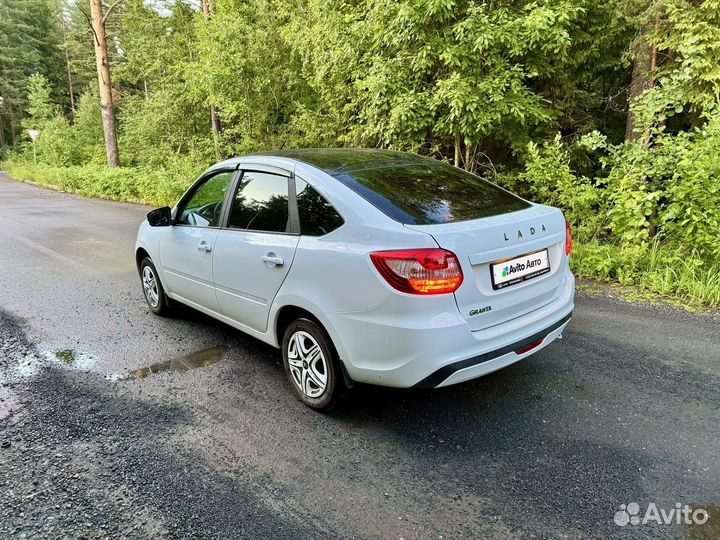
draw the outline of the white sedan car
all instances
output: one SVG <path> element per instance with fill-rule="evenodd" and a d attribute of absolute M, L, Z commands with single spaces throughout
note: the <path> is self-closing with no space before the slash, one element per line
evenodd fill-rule
<path fill-rule="evenodd" d="M 407 153 L 364 149 L 312 149 L 273 152 L 222 161 L 205 172 L 174 207 L 150 211 L 137 236 L 136 258 L 146 299 L 154 314 L 165 314 L 175 302 L 186 304 L 282 350 L 286 374 L 296 395 L 308 406 L 318 409 L 328 408 L 343 391 L 357 382 L 396 387 L 434 388 L 458 383 L 495 371 L 535 353 L 560 336 L 573 312 L 575 281 L 568 264 L 572 243 L 570 230 L 560 209 L 530 203 L 495 185 L 445 163 Z"/>

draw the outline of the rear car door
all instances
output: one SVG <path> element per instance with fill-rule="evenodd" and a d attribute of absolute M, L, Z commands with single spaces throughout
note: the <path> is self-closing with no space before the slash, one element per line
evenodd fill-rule
<path fill-rule="evenodd" d="M 219 312 L 219 305 L 214 291 L 212 253 L 220 228 L 226 196 L 235 175 L 235 171 L 222 171 L 212 174 L 198 183 L 194 189 L 179 203 L 174 223 L 160 241 L 160 258 L 167 292 L 185 301 L 213 311 Z"/>
<path fill-rule="evenodd" d="M 290 174 L 273 168 L 254 167 L 243 170 L 237 182 L 229 202 L 226 227 L 219 232 L 214 249 L 213 269 L 216 292 L 222 313 L 233 320 L 263 333 L 267 328 L 269 309 L 292 264 L 299 239 L 299 223 L 294 191 L 294 182 Z"/>

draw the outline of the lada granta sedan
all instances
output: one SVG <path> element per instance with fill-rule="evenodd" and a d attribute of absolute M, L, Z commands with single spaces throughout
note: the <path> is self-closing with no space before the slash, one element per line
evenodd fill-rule
<path fill-rule="evenodd" d="M 411 154 L 371 149 L 306 149 L 275 152 L 232 159 L 214 165 L 201 176 L 173 208 L 154 209 L 140 227 L 136 247 L 136 259 L 147 303 L 154 314 L 165 315 L 178 301 L 281 349 L 289 384 L 300 400 L 314 409 L 327 409 L 345 389 L 359 382 L 394 387 L 431 388 L 455 384 L 495 371 L 539 351 L 561 335 L 573 312 L 575 281 L 568 264 L 573 240 L 561 210 L 532 203 L 474 175 L 441 162 Z"/>

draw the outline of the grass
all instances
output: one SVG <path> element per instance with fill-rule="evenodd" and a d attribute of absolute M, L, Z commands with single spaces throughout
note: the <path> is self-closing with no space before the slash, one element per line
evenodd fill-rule
<path fill-rule="evenodd" d="M 623 246 L 594 243 L 585 244 L 579 243 L 573 254 L 572 262 L 573 270 L 578 276 L 592 279 L 605 283 L 615 283 L 625 287 L 631 287 L 647 297 L 671 299 L 673 304 L 694 309 L 720 306 L 720 264 L 708 262 L 696 252 L 683 253 L 678 248 L 674 248 L 655 242 L 647 246 Z"/>

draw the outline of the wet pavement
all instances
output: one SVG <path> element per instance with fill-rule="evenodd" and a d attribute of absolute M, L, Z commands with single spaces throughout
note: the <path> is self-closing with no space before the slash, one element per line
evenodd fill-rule
<path fill-rule="evenodd" d="M 136 228 L 149 208 L 79 198 L 0 179 L 0 360 L 0 538 L 545 538 L 720 538 L 720 321 L 706 316 L 580 295 L 576 314 L 562 340 L 519 364 L 469 383 L 432 391 L 407 391 L 368 387 L 357 388 L 330 414 L 313 413 L 291 397 L 278 351 L 187 308 L 168 320 L 153 316 L 144 304 L 132 254 Z M 666 511 L 678 503 L 708 510 L 708 523 L 637 524 L 615 525 L 615 514 L 632 508 L 637 502 L 641 518 L 651 503 Z"/>

